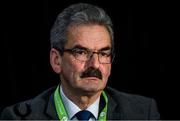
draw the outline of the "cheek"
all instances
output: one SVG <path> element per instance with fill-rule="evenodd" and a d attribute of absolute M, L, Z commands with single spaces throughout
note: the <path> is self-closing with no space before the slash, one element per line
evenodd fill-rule
<path fill-rule="evenodd" d="M 79 76 L 83 68 L 83 64 L 77 63 L 76 60 L 70 60 L 72 61 L 64 60 L 62 64 L 62 70 L 64 74 L 66 74 L 67 77 L 71 78 L 71 80 L 74 79 L 72 80 L 79 78 Z"/>
<path fill-rule="evenodd" d="M 101 70 L 102 70 L 103 75 L 106 80 L 109 76 L 111 71 L 111 64 L 107 64 L 109 65 L 104 65 Z"/>

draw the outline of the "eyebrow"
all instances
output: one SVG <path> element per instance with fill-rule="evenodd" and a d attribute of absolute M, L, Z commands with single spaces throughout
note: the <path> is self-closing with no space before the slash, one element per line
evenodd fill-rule
<path fill-rule="evenodd" d="M 111 47 L 109 46 L 102 48 L 98 51 L 102 51 L 111 50 Z"/>
<path fill-rule="evenodd" d="M 80 45 L 76 45 L 72 48 L 74 49 L 78 49 L 87 50 L 89 49 Z"/>
<path fill-rule="evenodd" d="M 72 48 L 75 49 L 77 48 L 78 49 L 87 50 L 91 50 L 87 48 L 80 45 L 76 45 Z M 105 47 L 104 47 L 97 51 L 102 51 L 111 50 L 111 47 L 109 46 Z"/>

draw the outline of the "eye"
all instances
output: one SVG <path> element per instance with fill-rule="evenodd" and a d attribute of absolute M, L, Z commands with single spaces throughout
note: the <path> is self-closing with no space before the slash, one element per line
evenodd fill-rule
<path fill-rule="evenodd" d="M 74 53 L 80 55 L 87 55 L 89 53 L 85 50 L 76 49 L 75 51 L 74 49 Z"/>
<path fill-rule="evenodd" d="M 107 57 L 111 56 L 110 55 L 110 52 L 99 52 L 100 56 Z"/>

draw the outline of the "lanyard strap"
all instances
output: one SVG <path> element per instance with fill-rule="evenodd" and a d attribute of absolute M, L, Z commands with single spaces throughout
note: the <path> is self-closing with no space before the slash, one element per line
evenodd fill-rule
<path fill-rule="evenodd" d="M 62 100 L 61 96 L 59 92 L 59 85 L 58 85 L 55 91 L 54 96 L 54 100 L 57 113 L 60 121 L 65 121 L 69 120 L 68 117 L 68 116 L 63 103 Z M 98 118 L 98 121 L 106 121 L 107 110 L 108 100 L 108 99 L 104 91 L 103 90 L 102 94 L 105 100 L 105 104 L 106 102 L 105 106 L 100 114 Z"/>

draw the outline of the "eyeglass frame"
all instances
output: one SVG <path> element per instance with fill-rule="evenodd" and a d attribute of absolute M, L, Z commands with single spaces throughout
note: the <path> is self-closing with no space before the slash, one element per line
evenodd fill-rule
<path fill-rule="evenodd" d="M 74 51 L 78 49 L 81 50 L 81 49 L 81 48 L 74 47 L 70 49 L 61 49 L 57 47 L 52 47 L 55 49 L 59 51 L 62 56 L 64 52 L 67 52 L 71 54 L 75 57 L 75 59 L 82 62 L 86 62 L 90 60 L 94 54 L 97 54 L 98 55 L 98 59 L 99 63 L 104 64 L 112 64 L 112 62 L 113 62 L 115 57 L 115 53 L 114 53 L 111 51 L 108 56 L 109 58 L 110 56 L 110 62 L 106 63 L 100 61 L 100 54 L 102 54 L 102 52 L 100 51 L 97 52 L 93 51 L 90 50 L 86 48 L 87 49 L 82 49 L 82 50 L 88 51 L 86 52 L 88 53 L 87 56 L 88 54 L 87 58 L 89 59 L 85 60 L 81 60 L 77 59 L 77 58 L 76 54 L 78 54 Z"/>

